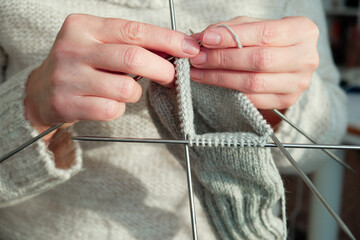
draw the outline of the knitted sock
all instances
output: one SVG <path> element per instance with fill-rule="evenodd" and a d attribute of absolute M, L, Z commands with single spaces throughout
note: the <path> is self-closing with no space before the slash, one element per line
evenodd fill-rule
<path fill-rule="evenodd" d="M 150 113 L 162 137 L 169 139 L 182 139 L 185 133 L 191 143 L 190 154 L 193 165 L 192 169 L 196 193 L 207 213 L 210 221 L 219 239 L 286 239 L 283 222 L 278 217 L 274 216 L 272 210 L 277 201 L 283 197 L 284 191 L 281 179 L 271 155 L 270 149 L 263 147 L 272 131 L 270 127 L 243 93 L 222 88 L 199 84 L 190 80 L 188 59 L 178 59 L 176 63 L 177 71 L 177 89 L 166 88 L 154 83 L 150 87 L 148 92 Z M 184 167 L 184 150 L 182 146 L 176 145 L 168 145 L 169 149 Z M 209 143 L 206 147 L 200 143 L 205 142 Z M 250 143 L 255 147 L 245 147 Z M 236 144 L 230 147 L 226 144 Z"/>

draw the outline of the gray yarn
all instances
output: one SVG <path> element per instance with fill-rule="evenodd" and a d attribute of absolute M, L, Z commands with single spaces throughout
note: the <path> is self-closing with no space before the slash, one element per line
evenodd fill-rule
<path fill-rule="evenodd" d="M 280 176 L 272 158 L 270 149 L 263 147 L 272 133 L 272 129 L 245 95 L 237 91 L 200 84 L 190 80 L 190 65 L 188 59 L 176 59 L 176 89 L 166 88 L 151 82 L 148 93 L 148 101 L 150 113 L 159 132 L 163 138 L 172 139 L 182 139 L 185 133 L 190 141 L 190 154 L 193 164 L 193 178 L 195 186 L 195 191 L 208 215 L 209 221 L 217 235 L 218 239 L 226 240 L 251 239 L 286 239 L 286 226 L 282 220 L 273 214 L 273 206 L 284 197 L 284 190 Z M 169 149 L 184 167 L 184 151 L 182 146 L 174 145 L 168 145 Z M 239 147 L 229 147 L 224 145 L 234 143 L 240 143 Z M 204 141 L 211 143 L 206 147 L 199 144 Z M 245 147 L 245 143 L 254 145 L 256 147 Z"/>
<path fill-rule="evenodd" d="M 240 41 L 238 36 L 233 30 L 231 27 L 225 24 L 220 24 L 215 27 L 224 27 L 229 30 L 229 31 L 232 35 L 234 39 L 237 44 L 238 49 L 239 48 L 242 48 L 243 47 Z"/>
<path fill-rule="evenodd" d="M 227 28 L 232 35 L 232 36 L 237 44 L 238 49 L 239 48 L 243 48 L 243 47 L 237 34 L 231 27 L 225 24 L 220 24 L 215 27 L 223 27 Z M 286 215 L 285 196 L 285 192 L 283 192 L 281 199 L 282 212 L 283 228 L 284 232 L 288 231 L 287 230 L 286 223 Z"/>

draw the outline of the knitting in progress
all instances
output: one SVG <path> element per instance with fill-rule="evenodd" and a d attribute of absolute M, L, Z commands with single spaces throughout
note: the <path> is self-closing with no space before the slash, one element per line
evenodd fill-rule
<path fill-rule="evenodd" d="M 0 165 L 0 239 L 53 240 L 114 239 L 119 240 L 191 239 L 191 232 L 187 199 L 186 173 L 180 164 L 185 164 L 183 146 L 169 145 L 174 157 L 165 145 L 145 144 L 122 144 L 76 141 L 62 144 L 65 150 L 74 152 L 73 165 L 68 169 L 56 168 L 54 155 L 42 141 L 38 141 Z M 283 239 L 286 235 L 280 218 L 272 213 L 272 209 L 284 192 L 278 170 L 282 173 L 294 173 L 294 169 L 276 148 L 261 148 L 272 131 L 258 112 L 241 93 L 199 84 L 190 80 L 188 72 L 189 64 L 186 59 L 179 59 L 177 63 L 179 88 L 184 99 L 179 103 L 176 90 L 158 86 L 145 79 L 139 81 L 144 93 L 139 102 L 127 104 L 125 113 L 122 118 L 108 122 L 80 121 L 67 130 L 71 136 L 108 136 L 134 138 L 160 138 L 159 131 L 164 139 L 184 139 L 183 130 L 187 129 L 188 139 L 192 141 L 191 154 L 194 184 L 197 194 L 195 200 L 199 240 L 232 239 Z M 30 74 L 46 59 L 62 24 L 69 14 L 81 13 L 104 17 L 127 19 L 169 28 L 169 11 L 167 1 L 159 0 L 71 0 L 59 1 L 37 0 L 1 0 L 0 25 L 0 126 L 2 135 L 7 137 L 0 138 L 0 152 L 5 153 L 39 134 L 25 118 L 23 102 L 26 96 L 25 87 Z M 320 32 L 319 44 L 320 66 L 312 76 L 311 85 L 293 106 L 286 111 L 286 116 L 311 135 L 319 142 L 339 143 L 346 129 L 345 96 L 337 85 L 339 76 L 331 57 L 327 36 L 326 24 L 320 0 L 251 1 L 241 0 L 196 0 L 177 0 L 178 31 L 185 32 L 190 28 L 199 33 L 209 25 L 239 16 L 248 16 L 264 19 L 279 19 L 285 16 L 305 16 L 311 19 L 319 26 Z M 315 150 L 289 149 L 292 155 L 306 172 L 317 169 L 328 157 Z M 304 143 L 307 139 L 286 123 L 278 126 L 276 134 L 283 143 Z M 227 146 L 226 142 L 242 144 L 255 143 L 255 148 Z M 211 147 L 196 146 L 206 140 L 211 140 Z M 179 109 L 183 109 L 184 117 L 179 113 Z M 150 104 L 152 119 L 149 113 Z"/>
<path fill-rule="evenodd" d="M 181 139 L 185 133 L 193 146 L 189 151 L 194 164 L 193 172 L 197 195 L 207 213 L 219 239 L 286 239 L 286 224 L 273 214 L 273 206 L 281 199 L 284 204 L 284 190 L 280 176 L 272 158 L 270 150 L 263 147 L 272 132 L 271 128 L 244 94 L 231 90 L 196 83 L 190 80 L 190 65 L 187 59 L 178 59 L 176 63 L 177 93 L 172 89 L 166 88 L 154 83 L 150 87 L 148 92 L 149 98 L 150 112 L 162 137 L 168 139 Z M 183 147 L 168 145 L 169 149 L 183 165 Z M 240 147 L 229 147 L 224 145 L 236 145 L 240 142 Z M 244 147 L 244 143 L 251 144 L 255 147 Z M 230 121 L 233 119 L 242 119 L 242 121 Z M 206 142 L 208 147 L 204 147 Z"/>

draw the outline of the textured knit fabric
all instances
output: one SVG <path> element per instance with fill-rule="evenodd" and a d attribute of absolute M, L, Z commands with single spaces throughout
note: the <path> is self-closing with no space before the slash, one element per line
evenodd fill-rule
<path fill-rule="evenodd" d="M 283 195 L 284 191 L 280 176 L 271 156 L 270 149 L 262 148 L 272 130 L 249 100 L 240 92 L 191 82 L 189 74 L 189 63 L 187 59 L 178 59 L 176 63 L 177 81 L 177 91 L 153 83 L 149 91 L 150 111 L 163 138 L 172 139 L 181 139 L 185 134 L 194 146 L 190 148 L 190 155 L 194 165 L 194 179 L 197 179 L 197 193 L 215 229 L 219 239 L 286 239 L 286 233 L 280 219 L 273 215 L 273 208 Z M 184 151 L 182 146 L 169 145 L 168 147 L 180 161 L 184 161 Z M 240 144 L 240 146 L 228 147 L 224 144 Z M 198 145 L 204 142 L 208 143 L 206 147 Z M 250 144 L 255 147 L 244 147 L 244 144 Z"/>
<path fill-rule="evenodd" d="M 32 146 L 0 165 L 0 239 L 32 240 L 65 239 L 190 239 L 191 233 L 187 195 L 186 176 L 181 166 L 165 147 L 148 145 L 92 143 L 88 142 L 73 143 L 76 150 L 76 158 L 71 169 L 62 170 L 55 167 L 52 153 L 40 141 Z M 161 0 L 15 0 L 0 0 L 0 83 L 0 154 L 5 153 L 36 134 L 24 117 L 23 101 L 25 96 L 24 87 L 30 73 L 45 59 L 66 16 L 71 13 L 86 13 L 106 17 L 117 17 L 145 22 L 170 28 L 168 2 Z M 306 0 L 301 1 L 293 0 L 230 0 L 225 3 L 221 0 L 177 0 L 175 4 L 179 31 L 200 31 L 209 25 L 241 15 L 263 18 L 279 18 L 289 15 L 303 15 L 313 19 L 318 24 L 321 33 L 319 42 L 320 66 L 313 76 L 311 85 L 295 105 L 286 112 L 287 116 L 320 142 L 339 142 L 345 130 L 344 95 L 338 87 L 338 74 L 331 59 L 320 1 Z M 122 119 L 109 122 L 78 122 L 70 131 L 75 135 L 88 135 L 138 137 L 160 137 L 151 119 L 147 108 L 146 97 L 142 98 L 137 104 L 127 104 L 127 111 Z M 224 227 L 217 226 L 212 230 L 213 220 L 208 222 L 198 200 L 196 200 L 200 239 L 215 239 L 214 231 L 227 231 L 229 224 L 239 224 L 242 216 L 226 216 L 226 212 L 218 212 L 220 208 L 211 203 L 204 205 L 211 219 L 224 215 Z M 327 156 L 317 151 L 291 150 L 292 154 L 305 170 L 309 171 L 316 168 Z M 226 204 L 221 199 L 231 200 L 231 196 L 220 197 L 226 189 L 213 188 L 211 193 L 220 196 L 216 198 L 207 198 L 208 190 L 216 182 L 219 172 L 206 178 L 207 184 L 196 182 L 200 199 L 219 200 L 219 206 Z M 285 123 L 280 124 L 277 134 L 283 142 L 308 142 L 303 137 Z M 272 149 L 274 159 L 281 172 L 294 172 L 286 160 Z M 243 170 L 236 172 L 227 167 L 233 163 L 223 160 L 224 171 L 233 174 L 235 189 L 246 188 L 237 186 Z M 194 169 L 215 168 L 198 162 Z M 145 93 L 149 82 L 145 80 L 141 82 Z M 243 119 L 233 119 L 232 114 L 228 117 L 239 123 L 247 121 Z M 265 186 L 260 183 L 267 176 L 260 176 L 258 186 Z M 248 225 L 243 231 L 253 232 Z M 252 209 L 244 204 L 240 209 Z M 266 232 L 276 232 L 277 228 Z"/>

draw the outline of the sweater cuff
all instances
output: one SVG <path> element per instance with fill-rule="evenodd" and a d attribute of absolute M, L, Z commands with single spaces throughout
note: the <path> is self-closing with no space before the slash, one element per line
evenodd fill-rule
<path fill-rule="evenodd" d="M 42 140 L 38 141 L 0 164 L 0 206 L 6 206 L 14 204 L 53 187 L 67 180 L 80 171 L 82 163 L 81 150 L 78 143 L 74 142 L 75 150 L 75 158 L 72 166 L 68 169 L 60 169 L 55 167 L 54 154 L 50 151 Z M 0 140 L 0 154 L 4 155 L 23 143 L 39 134 L 30 124 L 25 118 L 24 100 L 25 96 L 25 87 L 28 77 L 37 66 L 31 66 L 11 77 L 4 83 L 0 86 L 0 132 L 2 136 Z"/>
<path fill-rule="evenodd" d="M 289 119 L 296 125 L 300 127 L 303 131 L 315 139 L 320 144 L 336 144 L 340 143 L 346 131 L 347 117 L 345 103 L 346 105 L 346 96 L 338 85 L 330 83 L 325 84 L 319 75 L 315 71 L 310 86 L 293 106 L 288 109 L 285 115 Z M 287 149 L 305 172 L 311 172 L 317 169 L 326 161 L 331 159 L 324 153 L 320 150 L 302 149 Z M 308 139 L 283 120 L 280 124 L 276 134 L 283 143 L 311 143 Z M 287 174 L 291 174 L 295 173 L 295 169 L 291 165 L 278 149 L 274 148 L 272 152 L 275 162 L 281 173 Z"/>

